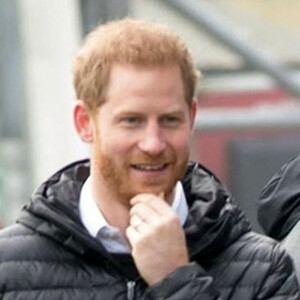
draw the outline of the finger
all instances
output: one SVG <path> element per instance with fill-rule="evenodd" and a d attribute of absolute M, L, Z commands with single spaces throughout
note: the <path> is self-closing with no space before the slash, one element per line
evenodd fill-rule
<path fill-rule="evenodd" d="M 150 207 L 158 214 L 162 216 L 172 212 L 172 208 L 171 207 L 168 203 L 157 196 L 156 196 L 152 194 L 140 194 L 131 199 L 130 203 L 134 206 L 135 205 L 138 203 L 142 203 Z"/>
<path fill-rule="evenodd" d="M 132 248 L 136 243 L 138 239 L 138 234 L 139 234 L 137 230 L 132 226 L 128 226 L 125 233 L 130 245 L 131 245 Z"/>
<path fill-rule="evenodd" d="M 136 222 L 137 222 L 136 217 L 137 217 L 143 221 L 150 224 L 161 218 L 161 215 L 156 212 L 153 208 L 145 203 L 136 203 L 130 210 L 130 216 L 132 217 L 136 216 L 133 221 Z"/>
<path fill-rule="evenodd" d="M 135 228 L 136 228 L 142 223 L 143 223 L 142 217 L 141 219 L 138 214 L 133 214 L 130 218 L 130 225 L 134 227 Z"/>

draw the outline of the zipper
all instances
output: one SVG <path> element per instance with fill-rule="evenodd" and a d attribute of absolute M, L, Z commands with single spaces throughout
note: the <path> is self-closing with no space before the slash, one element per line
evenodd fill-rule
<path fill-rule="evenodd" d="M 130 300 L 134 300 L 135 292 L 135 288 L 136 282 L 134 281 L 128 281 L 127 284 L 127 299 Z"/>

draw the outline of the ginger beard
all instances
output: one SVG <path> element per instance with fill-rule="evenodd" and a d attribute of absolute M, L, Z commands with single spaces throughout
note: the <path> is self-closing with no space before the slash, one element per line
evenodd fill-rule
<path fill-rule="evenodd" d="M 127 205 L 131 198 L 141 193 L 150 193 L 158 195 L 163 192 L 166 199 L 172 201 L 171 198 L 175 184 L 184 176 L 186 170 L 189 157 L 188 151 L 183 157 L 177 157 L 175 151 L 169 148 L 165 150 L 163 154 L 155 157 L 142 153 L 135 155 L 128 153 L 118 157 L 104 153 L 104 152 L 101 148 L 101 143 L 98 138 L 95 142 L 92 160 L 93 167 L 96 177 L 110 194 L 118 201 Z M 132 174 L 133 170 L 133 165 L 139 164 L 142 165 L 159 165 L 164 163 L 168 162 L 167 170 L 162 174 L 165 176 L 150 177 L 138 176 L 138 174 Z"/>

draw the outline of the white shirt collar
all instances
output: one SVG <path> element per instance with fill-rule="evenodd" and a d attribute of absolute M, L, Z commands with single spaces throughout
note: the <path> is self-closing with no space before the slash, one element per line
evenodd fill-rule
<path fill-rule="evenodd" d="M 79 203 L 79 209 L 81 221 L 92 237 L 96 238 L 98 233 L 102 228 L 106 227 L 112 229 L 115 233 L 116 228 L 108 224 L 103 215 L 101 211 L 98 207 L 92 193 L 91 181 L 91 177 L 88 177 L 82 187 Z M 175 187 L 175 191 L 174 200 L 172 204 L 172 208 L 177 214 L 180 219 L 182 226 L 186 220 L 188 213 L 188 208 L 182 184 L 179 180 Z"/>
<path fill-rule="evenodd" d="M 81 190 L 80 197 L 79 205 L 79 209 L 81 220 L 83 224 L 90 234 L 91 236 L 96 237 L 99 230 L 103 227 L 109 225 L 105 219 L 102 213 L 98 207 L 95 200 L 93 199 L 91 183 L 91 177 L 88 177 L 84 183 Z"/>

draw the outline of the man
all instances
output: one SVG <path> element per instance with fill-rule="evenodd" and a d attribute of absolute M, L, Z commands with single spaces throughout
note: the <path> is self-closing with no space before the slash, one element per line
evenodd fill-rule
<path fill-rule="evenodd" d="M 260 223 L 267 235 L 281 242 L 293 259 L 295 264 L 298 280 L 300 281 L 300 209 L 300 187 L 299 183 L 300 165 L 300 156 L 297 156 L 284 165 L 280 169 L 265 186 L 262 191 L 259 198 L 258 217 Z"/>
<path fill-rule="evenodd" d="M 196 111 L 194 96 L 197 73 L 187 48 L 176 36 L 163 27 L 145 22 L 127 19 L 110 23 L 96 28 L 89 36 L 76 57 L 74 67 L 74 83 L 77 99 L 74 111 L 74 122 L 80 138 L 91 146 L 91 160 L 76 162 L 60 170 L 40 187 L 33 196 L 30 204 L 26 206 L 17 224 L 3 231 L 0 236 L 0 299 L 60 299 L 64 300 L 101 299 L 208 299 L 300 299 L 292 262 L 282 249 L 271 240 L 252 233 L 249 225 L 242 212 L 236 207 L 227 191 L 215 177 L 201 165 L 188 161 L 190 143 Z"/>

